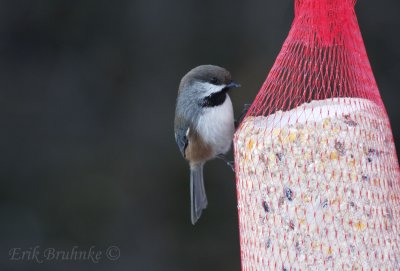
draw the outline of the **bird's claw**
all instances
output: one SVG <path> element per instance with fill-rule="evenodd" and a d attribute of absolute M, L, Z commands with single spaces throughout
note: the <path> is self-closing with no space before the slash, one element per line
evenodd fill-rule
<path fill-rule="evenodd" d="M 233 172 L 235 172 L 235 166 L 234 161 L 230 161 L 226 162 L 229 167 L 230 167 Z"/>
<path fill-rule="evenodd" d="M 234 161 L 229 161 L 225 155 L 221 154 L 217 155 L 216 157 L 222 160 L 230 167 L 233 172 L 235 172 L 235 166 Z"/>
<path fill-rule="evenodd" d="M 243 120 L 248 111 L 251 106 L 251 104 L 244 104 L 244 105 L 241 115 L 240 115 L 238 120 L 235 120 L 235 126 L 236 130 L 238 128 L 240 124 Z"/>

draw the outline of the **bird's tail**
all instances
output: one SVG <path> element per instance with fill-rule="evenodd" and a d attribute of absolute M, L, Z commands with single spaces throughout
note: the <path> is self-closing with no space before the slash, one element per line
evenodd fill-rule
<path fill-rule="evenodd" d="M 202 210 L 206 208 L 208 204 L 204 185 L 203 174 L 203 163 L 199 164 L 191 165 L 190 170 L 191 174 L 190 183 L 191 205 L 191 220 L 193 225 L 195 224 L 202 214 Z"/>

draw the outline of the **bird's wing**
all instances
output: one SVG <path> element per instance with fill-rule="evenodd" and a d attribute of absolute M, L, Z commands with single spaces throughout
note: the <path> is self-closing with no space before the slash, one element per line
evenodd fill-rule
<path fill-rule="evenodd" d="M 190 130 L 190 128 L 189 124 L 185 121 L 176 121 L 175 124 L 175 139 L 181 153 L 184 158 L 185 158 L 185 150 L 189 143 L 188 139 L 188 135 Z"/>

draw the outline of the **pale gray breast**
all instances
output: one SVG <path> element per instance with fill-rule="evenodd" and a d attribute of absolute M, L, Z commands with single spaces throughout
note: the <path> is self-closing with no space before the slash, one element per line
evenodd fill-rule
<path fill-rule="evenodd" d="M 197 130 L 202 137 L 204 141 L 212 146 L 216 153 L 214 154 L 226 153 L 230 148 L 233 137 L 234 131 L 234 117 L 232 105 L 231 101 L 228 95 L 225 101 L 222 105 L 216 107 L 204 108 L 203 114 L 198 118 L 197 127 L 196 125 Z"/>

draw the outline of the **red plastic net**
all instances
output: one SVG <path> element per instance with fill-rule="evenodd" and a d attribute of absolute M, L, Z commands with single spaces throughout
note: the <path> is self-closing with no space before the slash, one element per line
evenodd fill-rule
<path fill-rule="evenodd" d="M 242 270 L 400 270 L 400 173 L 390 124 L 369 63 L 354 10 L 355 0 L 295 0 L 295 17 L 289 34 L 268 76 L 234 138 L 242 266 Z"/>

